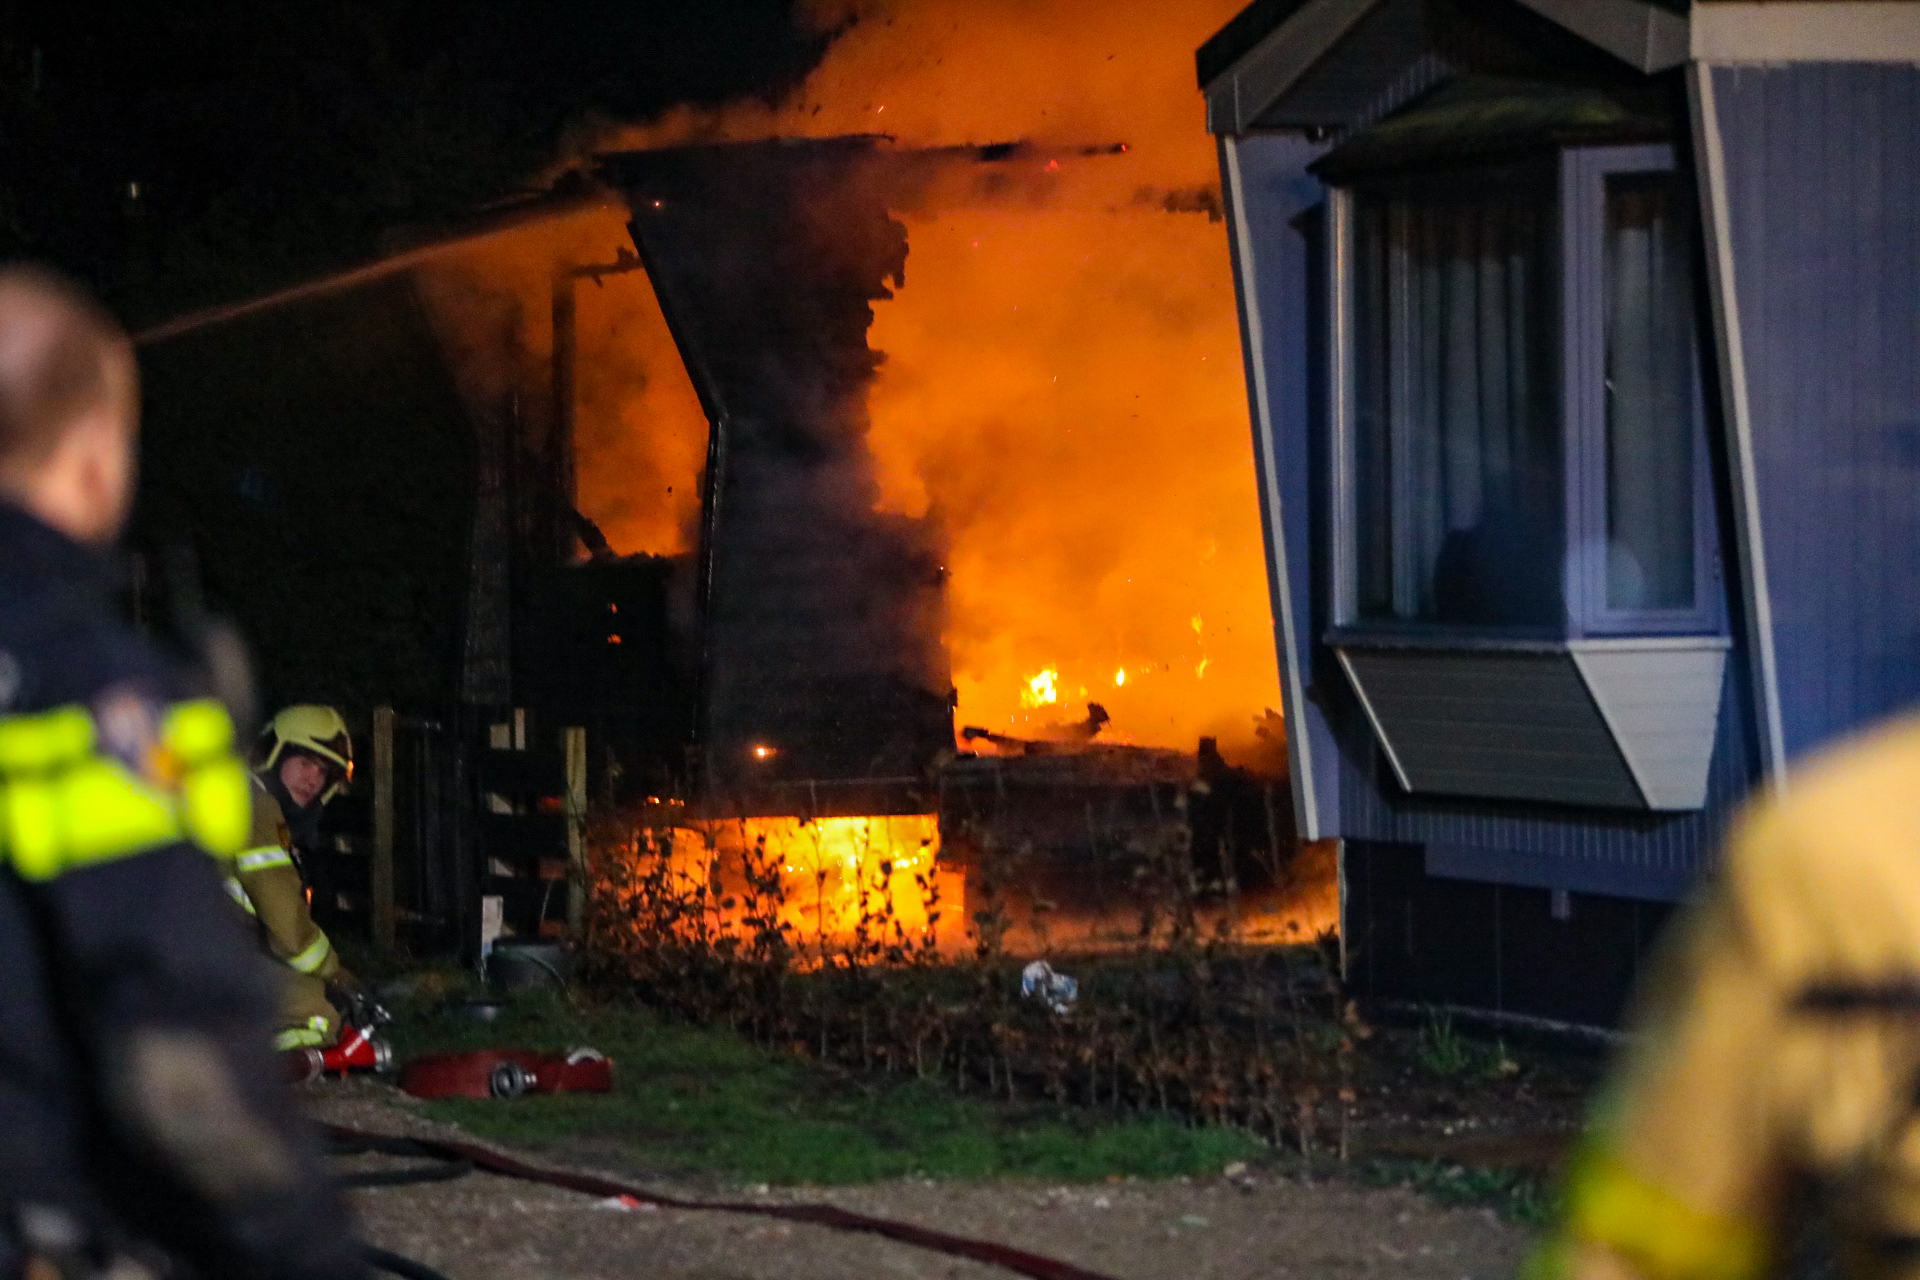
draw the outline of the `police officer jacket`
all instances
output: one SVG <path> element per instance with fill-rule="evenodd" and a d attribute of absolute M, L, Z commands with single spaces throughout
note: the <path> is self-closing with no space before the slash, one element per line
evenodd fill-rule
<path fill-rule="evenodd" d="M 112 620 L 102 559 L 12 506 L 0 502 L 0 1276 L 15 1275 L 24 1255 L 77 1239 L 130 1238 L 156 1245 L 205 1275 L 325 1280 L 363 1274 L 340 1207 L 326 1189 L 268 1053 L 273 984 L 224 892 L 214 854 L 237 854 L 249 830 L 247 773 L 233 754 L 232 727 L 218 703 L 190 699 L 171 666 Z"/>

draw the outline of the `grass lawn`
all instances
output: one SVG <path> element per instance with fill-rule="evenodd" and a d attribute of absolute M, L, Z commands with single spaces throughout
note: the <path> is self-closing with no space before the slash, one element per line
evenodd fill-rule
<path fill-rule="evenodd" d="M 860 1182 L 911 1175 L 943 1179 L 1032 1178 L 1059 1182 L 1219 1173 L 1227 1163 L 1256 1157 L 1264 1148 L 1238 1130 L 1190 1127 L 1176 1120 L 1124 1117 L 1046 1104 L 1016 1105 L 957 1094 L 948 1086 L 906 1078 L 859 1076 L 756 1046 L 730 1031 L 672 1023 L 636 1006 L 573 1007 L 555 998 L 522 997 L 495 1023 L 483 1024 L 424 1009 L 404 1015 L 392 1029 L 401 1061 L 421 1051 L 501 1047 L 560 1050 L 587 1044 L 615 1060 L 613 1094 L 539 1096 L 510 1101 L 448 1100 L 425 1104 L 428 1116 L 458 1123 L 477 1135 L 535 1149 L 590 1148 L 636 1167 L 669 1174 L 701 1174 L 739 1183 L 816 1184 Z"/>

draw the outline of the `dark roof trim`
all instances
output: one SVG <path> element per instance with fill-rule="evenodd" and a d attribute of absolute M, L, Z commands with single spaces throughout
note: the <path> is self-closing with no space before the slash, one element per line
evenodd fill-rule
<path fill-rule="evenodd" d="M 1254 0 L 1201 46 L 1196 55 L 1199 88 L 1204 91 L 1215 79 L 1251 50 L 1271 31 L 1304 4 L 1307 0 Z"/>
<path fill-rule="evenodd" d="M 1639 0 L 1519 0 L 1524 5 L 1619 58 L 1647 75 L 1683 64 L 1689 57 L 1689 19 L 1657 5 Z"/>
<path fill-rule="evenodd" d="M 1648 75 L 1692 61 L 1725 64 L 1824 61 L 1920 64 L 1920 4 L 1909 0 L 1715 0 L 1687 4 L 1685 0 L 1515 0 L 1527 8 Z M 1197 62 L 1208 105 L 1208 128 L 1216 134 L 1245 132 L 1381 0 L 1256 0 L 1200 49 Z"/>
<path fill-rule="evenodd" d="M 1340 184 L 1358 183 L 1382 175 L 1413 177 L 1434 166 L 1453 167 L 1467 161 L 1489 162 L 1547 153 L 1565 146 L 1662 140 L 1672 136 L 1675 123 L 1662 112 L 1649 110 L 1647 104 L 1598 89 L 1571 84 L 1537 83 L 1481 76 L 1461 76 L 1410 107 L 1354 134 L 1308 168 L 1325 182 Z"/>
<path fill-rule="evenodd" d="M 1380 0 L 1304 0 L 1236 61 L 1206 86 L 1208 130 L 1215 134 L 1242 133 L 1326 54 Z"/>
<path fill-rule="evenodd" d="M 1381 0 L 1257 0 L 1200 50 L 1199 63 L 1206 95 L 1208 129 L 1215 134 L 1244 132 L 1293 86 Z M 1647 74 L 1684 63 L 1689 55 L 1689 20 L 1656 0 L 1517 0 L 1521 4 Z"/>

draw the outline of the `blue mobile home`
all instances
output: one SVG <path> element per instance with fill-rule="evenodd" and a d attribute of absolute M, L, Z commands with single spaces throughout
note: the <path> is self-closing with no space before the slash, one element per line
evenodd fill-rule
<path fill-rule="evenodd" d="M 1612 1022 L 1650 935 L 1711 862 L 1733 806 L 1811 749 L 1920 699 L 1920 4 L 1889 0 L 1258 0 L 1199 51 L 1199 70 L 1226 191 L 1300 824 L 1308 838 L 1340 837 L 1348 979 L 1359 993 L 1601 1025 Z"/>

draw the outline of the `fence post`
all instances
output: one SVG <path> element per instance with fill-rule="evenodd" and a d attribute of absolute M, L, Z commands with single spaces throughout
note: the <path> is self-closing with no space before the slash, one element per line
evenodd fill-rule
<path fill-rule="evenodd" d="M 567 727 L 562 730 L 565 759 L 565 809 L 567 821 L 567 843 L 571 872 L 567 916 L 569 932 L 577 938 L 583 930 L 586 892 L 586 848 L 585 833 L 587 809 L 587 735 L 585 727 Z"/>
<path fill-rule="evenodd" d="M 395 790 L 394 785 L 395 714 L 390 706 L 379 706 L 373 711 L 373 757 L 374 779 L 373 814 L 373 847 L 370 873 L 373 941 L 377 952 L 388 955 L 394 950 L 396 938 L 394 891 Z"/>

